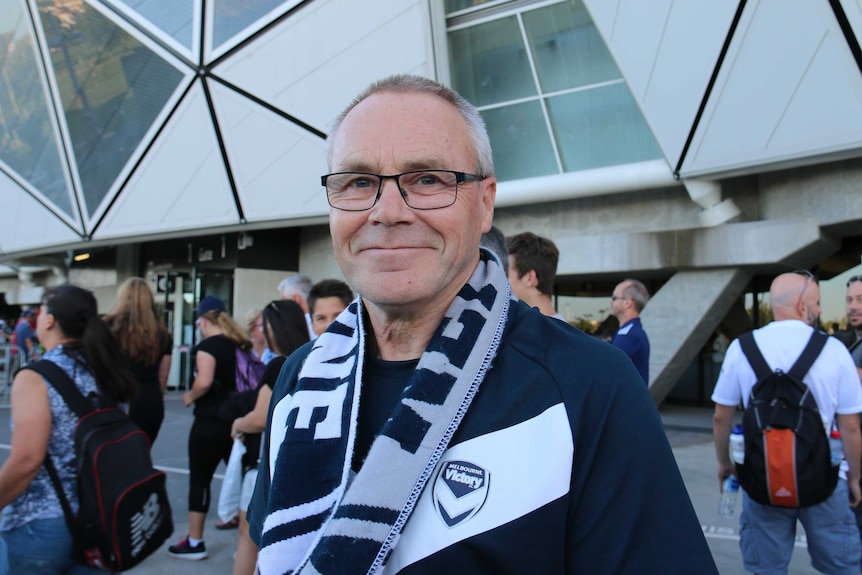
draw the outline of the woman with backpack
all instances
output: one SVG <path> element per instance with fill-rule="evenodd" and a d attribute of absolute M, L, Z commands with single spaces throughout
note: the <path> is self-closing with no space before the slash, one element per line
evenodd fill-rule
<path fill-rule="evenodd" d="M 203 339 L 192 349 L 195 365 L 195 377 L 188 392 L 184 393 L 182 398 L 186 408 L 194 403 L 194 420 L 189 433 L 188 446 L 189 478 L 189 533 L 176 544 L 169 547 L 167 552 L 169 556 L 180 559 L 197 560 L 205 559 L 208 555 L 203 539 L 204 525 L 211 501 L 211 480 L 220 461 L 227 462 L 232 448 L 231 429 L 231 420 L 225 416 L 223 408 L 236 391 L 236 348 L 250 349 L 250 343 L 244 330 L 227 312 L 222 300 L 214 296 L 207 296 L 198 304 L 196 324 Z"/>
<path fill-rule="evenodd" d="M 270 400 L 274 386 L 285 360 L 291 353 L 310 340 L 305 315 L 301 307 L 294 300 L 278 300 L 270 302 L 261 312 L 264 333 L 268 348 L 277 355 L 268 363 L 257 391 L 257 397 L 254 409 L 247 414 L 234 420 L 231 432 L 233 436 L 242 436 L 247 450 L 243 462 L 246 472 L 243 478 L 240 503 L 238 543 L 234 561 L 233 575 L 250 575 L 254 574 L 257 557 L 257 548 L 249 535 L 246 514 L 257 474 L 257 464 L 260 453 L 261 433 L 264 429 Z"/>
<path fill-rule="evenodd" d="M 120 287 L 116 302 L 104 319 L 121 348 L 138 383 L 138 393 L 129 406 L 129 417 L 146 432 L 152 446 L 155 441 L 164 418 L 164 396 L 171 364 L 172 340 L 171 335 L 156 315 L 154 296 L 148 283 L 140 277 L 128 278 Z"/>
<path fill-rule="evenodd" d="M 73 512 L 77 512 L 78 506 L 74 437 L 78 419 L 52 385 L 32 370 L 22 370 L 15 376 L 11 394 L 13 432 L 9 456 L 0 470 L 0 534 L 7 545 L 10 572 L 40 575 L 103 573 L 72 561 L 73 540 L 66 523 L 59 497 L 42 462 L 50 456 Z M 47 290 L 43 296 L 36 327 L 38 338 L 46 350 L 43 357 L 63 369 L 84 396 L 98 396 L 101 404 L 129 402 L 135 391 L 136 383 L 115 340 L 98 314 L 96 301 L 92 293 L 76 286 L 65 284 Z"/>

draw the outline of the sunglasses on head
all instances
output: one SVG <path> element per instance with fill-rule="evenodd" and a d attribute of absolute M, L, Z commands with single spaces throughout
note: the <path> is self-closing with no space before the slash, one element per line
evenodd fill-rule
<path fill-rule="evenodd" d="M 862 276 L 858 275 L 854 275 L 849 278 L 846 285 L 848 287 L 853 283 L 858 281 L 862 281 Z"/>

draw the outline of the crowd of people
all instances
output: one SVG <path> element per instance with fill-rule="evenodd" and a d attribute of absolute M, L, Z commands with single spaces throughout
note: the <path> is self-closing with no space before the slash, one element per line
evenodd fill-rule
<path fill-rule="evenodd" d="M 194 378 L 181 400 L 195 411 L 188 438 L 188 530 L 166 553 L 177 559 L 200 560 L 209 556 L 204 539 L 215 471 L 239 439 L 245 448 L 237 516 L 215 524 L 217 529 L 238 529 L 233 575 L 305 572 L 350 574 L 375 572 L 470 573 L 713 574 L 717 572 L 648 389 L 650 344 L 640 317 L 651 296 L 645 284 L 631 277 L 616 284 L 610 296 L 610 318 L 590 337 L 569 325 L 552 304 L 559 250 L 552 240 L 526 231 L 506 237 L 493 223 L 496 180 L 487 132 L 476 108 L 450 89 L 422 77 L 399 75 L 372 84 L 339 115 L 326 143 L 330 174 L 323 176 L 335 259 L 347 281 L 292 275 L 277 285 L 278 299 L 250 304 L 238 323 L 224 300 L 210 294 L 195 309 Z M 38 311 L 21 314 L 20 352 L 55 362 L 94 401 L 120 403 L 154 443 L 161 428 L 173 341 L 156 312 L 152 290 L 144 279 L 132 278 L 121 284 L 113 308 L 100 317 L 93 294 L 70 284 L 46 290 Z M 832 338 L 806 377 L 825 419 L 838 421 L 847 460 L 837 487 L 823 504 L 802 510 L 777 509 L 743 498 L 741 543 L 745 568 L 756 573 L 786 573 L 797 518 L 805 525 L 815 568 L 827 573 L 859 573 L 862 546 L 852 509 L 860 500 L 862 369 L 862 278 L 854 277 L 847 284 L 848 350 Z M 49 456 L 55 463 L 72 506 L 77 504 L 72 440 L 75 417 L 51 385 L 32 371 L 21 371 L 12 385 L 12 439 L 9 457 L 0 470 L 0 573 L 90 573 L 70 560 L 73 537 L 42 463 Z M 787 370 L 818 323 L 820 290 L 811 274 L 779 274 L 770 293 L 775 320 L 753 335 L 771 367 Z M 739 404 L 746 404 L 757 379 L 735 341 L 719 330 L 712 348 L 723 365 L 713 396 L 719 481 L 735 473 L 727 442 Z M 266 365 L 256 388 L 242 392 L 236 370 L 243 353 Z"/>
<path fill-rule="evenodd" d="M 325 280 L 313 286 L 307 276 L 291 276 L 278 287 L 282 297 L 248 313 L 245 327 L 232 319 L 224 302 L 215 296 L 204 297 L 194 311 L 199 343 L 193 348 L 194 380 L 182 397 L 186 406 L 194 405 L 194 419 L 188 437 L 189 485 L 188 534 L 167 550 L 170 556 L 192 559 L 205 558 L 204 526 L 211 499 L 211 482 L 217 466 L 229 456 L 233 437 L 243 437 L 248 449 L 245 486 L 238 516 L 217 528 L 239 527 L 235 573 L 253 573 L 257 552 L 249 536 L 244 514 L 252 491 L 264 424 L 272 388 L 285 358 L 326 328 L 354 297 L 348 285 L 340 280 Z M 31 361 L 40 358 L 59 365 L 95 406 L 119 404 L 147 435 L 151 445 L 156 441 L 165 415 L 164 402 L 173 348 L 172 336 L 157 314 L 153 291 L 143 278 L 131 277 L 120 286 L 112 309 L 100 316 L 93 293 L 68 283 L 45 291 L 38 309 L 24 309 L 15 330 L 17 351 Z M 34 371 L 22 370 L 15 375 L 11 395 L 13 433 L 9 457 L 0 469 L 0 573 L 55 574 L 97 572 L 72 560 L 74 536 L 66 522 L 61 501 L 42 462 L 51 457 L 73 513 L 77 510 L 74 434 L 77 418 L 54 388 Z M 243 412 L 236 413 L 236 350 L 248 351 L 268 365 L 258 387 Z"/>

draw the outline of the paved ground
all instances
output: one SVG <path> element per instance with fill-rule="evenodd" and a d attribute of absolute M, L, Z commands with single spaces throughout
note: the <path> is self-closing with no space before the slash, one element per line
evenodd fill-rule
<path fill-rule="evenodd" d="M 718 492 L 714 454 L 711 439 L 711 410 L 662 406 L 661 412 L 671 444 L 691 498 L 721 575 L 743 574 L 738 544 L 738 518 L 726 519 L 717 515 Z M 175 538 L 185 533 L 188 525 L 186 512 L 187 480 L 186 450 L 188 429 L 192 421 L 191 410 L 183 408 L 178 392 L 169 392 L 166 402 L 166 419 L 153 451 L 155 463 L 168 473 L 168 486 L 175 518 Z M 155 575 L 230 574 L 232 570 L 232 558 L 236 541 L 236 531 L 219 531 L 214 528 L 216 520 L 214 506 L 207 521 L 205 536 L 210 558 L 203 561 L 183 561 L 172 559 L 160 551 L 129 572 L 136 575 Z M 789 575 L 812 575 L 818 573 L 810 567 L 803 533 L 801 529 Z M 5 460 L 9 446 L 9 409 L 0 405 L 0 460 Z M 214 493 L 218 492 L 221 478 L 219 474 L 213 483 Z"/>

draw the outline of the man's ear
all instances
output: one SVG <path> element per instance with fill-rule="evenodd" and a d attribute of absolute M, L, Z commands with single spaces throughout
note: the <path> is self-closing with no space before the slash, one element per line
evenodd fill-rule
<path fill-rule="evenodd" d="M 525 275 L 525 281 L 528 287 L 537 288 L 538 284 L 538 278 L 535 270 L 531 268 Z"/>

